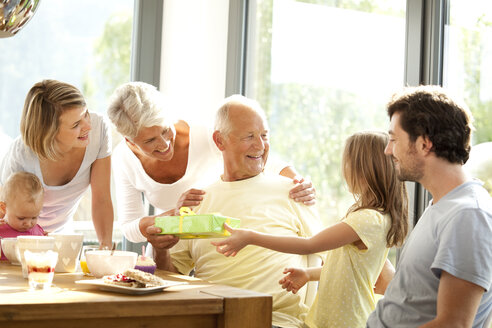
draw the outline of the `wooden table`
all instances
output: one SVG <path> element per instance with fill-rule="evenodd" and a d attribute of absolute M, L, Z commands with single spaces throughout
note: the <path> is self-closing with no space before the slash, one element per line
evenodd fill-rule
<path fill-rule="evenodd" d="M 23 279 L 20 266 L 15 266 L 0 261 L 0 327 L 36 327 L 103 328 L 170 327 L 186 328 L 191 327 L 254 328 L 271 327 L 272 297 L 268 295 L 226 286 L 212 284 L 193 278 L 157 270 L 156 275 L 168 280 L 187 281 L 186 285 L 174 286 L 160 292 L 142 295 L 128 295 L 102 291 L 93 286 L 75 284 L 74 280 L 89 279 L 80 273 L 55 273 L 52 289 L 46 290 L 29 291 L 27 279 Z"/>

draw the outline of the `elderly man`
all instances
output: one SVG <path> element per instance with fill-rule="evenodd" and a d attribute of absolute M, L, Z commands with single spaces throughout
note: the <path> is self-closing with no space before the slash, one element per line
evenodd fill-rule
<path fill-rule="evenodd" d="M 268 176 L 263 171 L 269 152 L 269 132 L 264 113 L 258 103 L 241 96 L 231 96 L 218 111 L 215 130 L 213 138 L 223 157 L 224 171 L 221 180 L 205 189 L 206 193 L 201 204 L 194 210 L 198 213 L 220 212 L 224 215 L 241 219 L 241 226 L 259 231 L 291 236 L 310 236 L 319 230 L 318 216 L 314 206 L 308 207 L 289 198 L 289 190 L 292 184 L 292 180 L 276 175 Z M 157 249 L 156 260 L 159 268 L 187 274 L 194 268 L 196 277 L 213 282 L 267 293 L 273 296 L 273 325 L 281 327 L 301 327 L 303 318 L 307 312 L 307 307 L 303 302 L 305 290 L 292 294 L 282 289 L 278 282 L 282 277 L 284 267 L 307 266 L 307 260 L 305 256 L 285 254 L 254 246 L 247 246 L 236 258 L 228 258 L 216 252 L 215 247 L 210 244 L 210 240 L 182 240 L 169 251 L 161 249 Z"/>
<path fill-rule="evenodd" d="M 432 194 L 433 199 L 415 227 L 404 246 L 395 276 L 389 285 L 384 298 L 378 302 L 376 309 L 368 319 L 367 327 L 483 327 L 488 313 L 492 310 L 492 200 L 480 182 L 469 178 L 462 167 L 469 157 L 472 126 L 471 117 L 467 110 L 457 104 L 440 87 L 424 86 L 415 88 L 408 88 L 400 94 L 396 94 L 388 106 L 390 121 L 390 140 L 385 152 L 393 157 L 399 177 L 402 181 L 417 181 Z"/>

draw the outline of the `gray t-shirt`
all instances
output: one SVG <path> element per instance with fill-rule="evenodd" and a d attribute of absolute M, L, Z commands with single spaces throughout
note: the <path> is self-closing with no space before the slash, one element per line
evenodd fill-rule
<path fill-rule="evenodd" d="M 436 204 L 428 206 L 406 242 L 402 252 L 397 271 L 384 296 L 378 303 L 375 310 L 368 319 L 366 327 L 417 327 L 435 318 L 436 312 L 437 295 L 441 272 L 443 270 L 458 278 L 468 281 L 484 288 L 485 290 L 472 327 L 482 327 L 488 314 L 492 309 L 492 294 L 491 290 L 492 272 L 492 199 L 478 180 L 465 183 L 457 187 L 440 199 Z"/>

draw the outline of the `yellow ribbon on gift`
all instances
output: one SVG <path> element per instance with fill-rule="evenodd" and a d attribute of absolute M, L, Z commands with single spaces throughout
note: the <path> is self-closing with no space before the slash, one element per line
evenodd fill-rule
<path fill-rule="evenodd" d="M 190 208 L 186 207 L 181 207 L 179 211 L 180 215 L 179 228 L 179 233 L 180 233 L 184 232 L 182 231 L 183 221 L 183 217 L 186 215 L 196 215 Z"/>
<path fill-rule="evenodd" d="M 185 215 L 196 215 L 196 213 L 192 210 L 190 208 L 182 206 L 179 211 L 180 217 L 179 225 L 178 230 L 179 228 L 179 233 L 182 233 L 183 219 Z M 230 218 L 226 218 L 225 224 L 226 222 L 229 226 L 231 221 Z M 211 213 L 214 214 L 220 214 L 218 213 Z M 229 235 L 229 233 L 226 234 Z"/>

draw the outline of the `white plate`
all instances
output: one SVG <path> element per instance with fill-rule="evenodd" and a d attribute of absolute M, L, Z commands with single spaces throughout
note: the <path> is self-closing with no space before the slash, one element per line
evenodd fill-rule
<path fill-rule="evenodd" d="M 90 285 L 98 287 L 100 290 L 109 291 L 127 294 L 136 295 L 144 294 L 161 291 L 169 287 L 186 284 L 186 282 L 178 282 L 174 281 L 164 280 L 165 285 L 154 287 L 150 287 L 140 288 L 123 286 L 117 285 L 113 285 L 104 283 L 102 279 L 93 279 L 91 280 L 79 280 L 74 282 L 78 284 Z"/>

